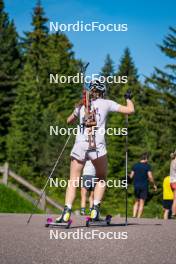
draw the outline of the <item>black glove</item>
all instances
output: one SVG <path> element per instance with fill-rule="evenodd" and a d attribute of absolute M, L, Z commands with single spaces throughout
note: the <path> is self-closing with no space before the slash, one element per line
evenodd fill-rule
<path fill-rule="evenodd" d="M 131 100 L 132 98 L 132 94 L 131 90 L 129 90 L 125 93 L 124 97 L 126 100 L 129 99 Z"/>

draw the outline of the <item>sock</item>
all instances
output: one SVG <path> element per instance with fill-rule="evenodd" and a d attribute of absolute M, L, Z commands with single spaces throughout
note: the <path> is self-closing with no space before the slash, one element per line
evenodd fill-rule
<path fill-rule="evenodd" d="M 72 209 L 72 204 L 67 203 L 66 206 L 70 209 Z"/>
<path fill-rule="evenodd" d="M 100 204 L 100 200 L 94 200 L 94 203 L 93 203 L 96 207 L 96 205 Z"/>

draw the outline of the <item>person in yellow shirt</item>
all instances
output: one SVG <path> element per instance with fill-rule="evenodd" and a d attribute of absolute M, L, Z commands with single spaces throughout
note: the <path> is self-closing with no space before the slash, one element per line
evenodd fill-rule
<path fill-rule="evenodd" d="M 173 192 L 170 185 L 170 176 L 166 176 L 163 181 L 163 207 L 164 213 L 163 217 L 166 221 L 166 219 L 170 219 L 172 214 L 172 209 L 173 199 L 174 197 Z"/>

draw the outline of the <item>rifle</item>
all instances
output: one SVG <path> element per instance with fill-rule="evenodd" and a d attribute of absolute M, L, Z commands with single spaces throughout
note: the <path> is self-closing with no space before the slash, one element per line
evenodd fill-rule
<path fill-rule="evenodd" d="M 86 127 L 88 132 L 88 138 L 89 146 L 88 151 L 96 151 L 95 133 L 95 129 L 97 124 L 96 119 L 96 114 L 95 109 L 92 110 L 91 100 L 90 91 L 87 90 L 85 85 L 84 83 L 83 87 L 82 105 L 84 105 L 85 113 L 85 114 L 83 122 L 83 127 Z M 85 77 L 85 73 L 89 63 L 88 63 L 84 66 L 82 66 L 82 70 L 81 71 L 83 74 L 83 80 Z"/>

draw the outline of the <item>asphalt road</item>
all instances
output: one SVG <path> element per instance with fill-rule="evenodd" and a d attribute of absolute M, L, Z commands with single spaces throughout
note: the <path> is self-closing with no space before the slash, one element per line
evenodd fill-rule
<path fill-rule="evenodd" d="M 72 225 L 70 229 L 58 228 L 48 228 L 44 227 L 46 215 L 34 215 L 29 225 L 25 224 L 29 215 L 15 214 L 0 214 L 0 263 L 3 264 L 73 264 L 87 264 L 91 263 L 98 264 L 116 263 L 121 264 L 175 264 L 176 262 L 176 220 L 171 220 L 167 221 L 154 219 L 129 219 L 129 226 L 123 226 L 124 220 L 121 218 L 113 218 L 112 223 L 117 225 L 105 227 L 97 226 L 86 228 L 84 218 L 74 216 Z"/>

